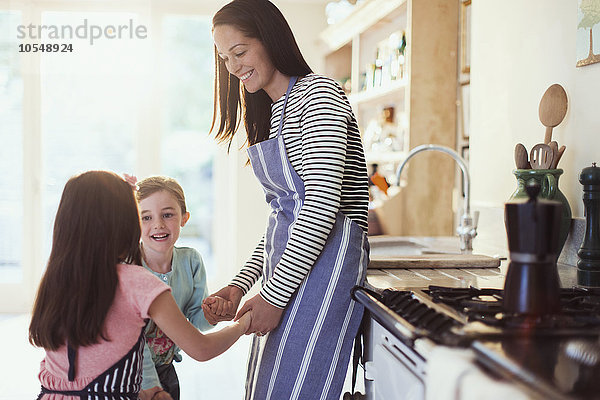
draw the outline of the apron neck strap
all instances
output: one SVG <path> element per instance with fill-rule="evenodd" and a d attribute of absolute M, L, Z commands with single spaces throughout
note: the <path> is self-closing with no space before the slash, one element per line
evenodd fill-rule
<path fill-rule="evenodd" d="M 73 382 L 75 378 L 75 369 L 77 354 L 77 350 L 73 348 L 70 344 L 67 344 L 67 352 L 69 365 L 68 372 L 68 381 Z"/>
<path fill-rule="evenodd" d="M 296 82 L 298 78 L 297 76 L 292 76 L 290 79 L 286 92 L 284 100 L 283 107 L 281 113 L 277 136 L 280 136 L 282 129 L 284 118 L 286 105 L 287 105 L 288 98 L 292 88 Z"/>

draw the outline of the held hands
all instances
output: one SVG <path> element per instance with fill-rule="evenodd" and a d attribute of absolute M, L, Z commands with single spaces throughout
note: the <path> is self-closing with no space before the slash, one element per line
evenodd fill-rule
<path fill-rule="evenodd" d="M 240 320 L 245 317 L 251 310 L 252 314 L 250 326 L 246 333 L 247 334 L 255 333 L 260 336 L 264 335 L 277 327 L 281 319 L 284 310 L 276 307 L 267 302 L 258 294 L 246 301 L 237 314 L 235 320 Z"/>
<path fill-rule="evenodd" d="M 243 325 L 246 334 L 256 333 L 262 335 L 266 334 L 278 326 L 284 311 L 266 302 L 260 295 L 256 295 L 244 303 L 241 309 L 235 313 L 243 296 L 243 292 L 240 288 L 233 286 L 226 286 L 226 287 L 211 295 L 204 300 L 202 307 L 205 317 L 210 324 L 215 325 L 221 321 L 227 321 L 233 319 Z"/>
<path fill-rule="evenodd" d="M 205 309 L 205 315 L 208 311 L 204 307 L 207 307 L 215 323 L 210 322 L 213 325 L 220 320 L 221 317 L 231 319 L 233 315 L 235 315 L 236 310 L 233 305 L 233 302 L 220 297 L 215 295 L 213 295 L 206 298 L 203 303 L 203 309 Z"/>
<path fill-rule="evenodd" d="M 211 295 L 204 300 L 202 307 L 206 320 L 212 325 L 216 325 L 218 322 L 232 320 L 235 316 L 236 311 L 243 296 L 242 290 L 234 286 L 226 286 L 226 287 Z"/>

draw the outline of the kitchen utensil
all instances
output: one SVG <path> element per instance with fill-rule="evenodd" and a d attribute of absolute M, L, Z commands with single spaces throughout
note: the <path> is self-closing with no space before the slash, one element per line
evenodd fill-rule
<path fill-rule="evenodd" d="M 552 148 L 546 144 L 540 143 L 533 147 L 530 153 L 530 163 L 533 169 L 550 169 L 554 156 Z"/>
<path fill-rule="evenodd" d="M 548 144 L 552 139 L 552 128 L 561 123 L 567 111 L 568 101 L 566 93 L 563 87 L 557 83 L 549 87 L 544 94 L 540 102 L 539 109 L 539 118 L 543 125 L 546 126 L 546 130 L 544 143 Z"/>
<path fill-rule="evenodd" d="M 525 189 L 529 199 L 516 200 L 505 203 L 505 222 L 507 233 L 510 256 L 510 262 L 505 279 L 503 309 L 510 313 L 520 314 L 541 315 L 556 313 L 560 308 L 560 286 L 556 261 L 560 253 L 560 233 L 562 204 L 557 201 L 544 199 L 538 196 L 541 190 L 541 184 L 534 182 L 526 185 Z"/>
<path fill-rule="evenodd" d="M 562 145 L 559 150 L 558 148 L 558 153 L 555 153 L 553 159 L 552 165 L 551 167 L 552 169 L 556 169 L 560 160 L 566 149 L 566 146 Z"/>
<path fill-rule="evenodd" d="M 558 144 L 556 141 L 552 141 L 549 143 L 548 144 L 552 150 L 553 154 L 553 158 L 552 160 L 551 167 L 549 168 L 553 168 L 552 165 L 554 165 L 554 160 L 555 160 L 559 150 Z"/>
<path fill-rule="evenodd" d="M 525 147 L 522 143 L 518 143 L 515 147 L 515 160 L 516 168 L 519 169 L 531 169 L 531 166 L 528 160 L 528 155 L 527 151 Z"/>

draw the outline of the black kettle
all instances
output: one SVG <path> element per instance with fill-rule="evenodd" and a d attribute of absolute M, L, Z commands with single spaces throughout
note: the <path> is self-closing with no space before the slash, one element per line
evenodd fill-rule
<path fill-rule="evenodd" d="M 540 184 L 533 182 L 526 184 L 527 199 L 515 200 L 505 204 L 505 224 L 507 232 L 510 260 L 504 286 L 503 307 L 505 312 L 513 314 L 526 314 L 536 316 L 559 313 L 560 309 L 560 283 L 556 264 L 560 250 L 560 227 L 562 206 L 560 202 L 539 198 Z"/>

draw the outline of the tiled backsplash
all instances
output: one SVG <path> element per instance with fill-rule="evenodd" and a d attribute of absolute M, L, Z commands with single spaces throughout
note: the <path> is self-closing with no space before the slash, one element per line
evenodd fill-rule
<path fill-rule="evenodd" d="M 585 234 L 586 222 L 585 218 L 576 217 L 572 219 L 570 231 L 560 256 L 558 261 L 567 265 L 576 266 L 577 262 L 577 252 L 581 246 Z"/>

